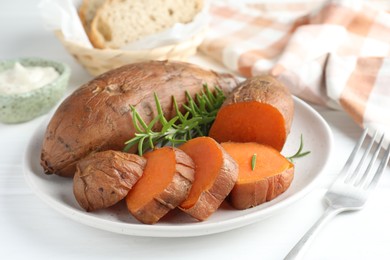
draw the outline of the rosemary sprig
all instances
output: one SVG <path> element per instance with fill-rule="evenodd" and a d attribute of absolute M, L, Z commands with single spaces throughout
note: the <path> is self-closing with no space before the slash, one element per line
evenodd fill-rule
<path fill-rule="evenodd" d="M 139 156 L 149 149 L 153 149 L 157 146 L 163 146 L 169 143 L 174 146 L 178 145 L 198 136 L 206 136 L 208 133 L 219 109 L 226 98 L 223 92 L 220 88 L 216 87 L 214 93 L 210 91 L 207 85 L 203 85 L 204 90 L 200 93 L 196 94 L 196 100 L 194 100 L 190 94 L 186 92 L 187 103 L 182 106 L 186 111 L 184 114 L 181 112 L 176 100 L 172 96 L 174 107 L 177 115 L 168 121 L 165 117 L 162 110 L 160 102 L 156 93 L 154 93 L 154 97 L 156 105 L 157 115 L 148 125 L 145 122 L 133 106 L 130 106 L 132 114 L 133 124 L 136 130 L 135 136 L 131 139 L 125 142 L 125 146 L 124 151 L 128 151 L 132 147 L 137 144 Z M 161 131 L 153 131 L 154 127 L 159 122 L 162 126 Z"/>
<path fill-rule="evenodd" d="M 286 158 L 292 162 L 294 161 L 294 159 L 306 156 L 307 155 L 311 152 L 309 151 L 302 152 L 302 150 L 304 145 L 303 141 L 303 137 L 301 133 L 300 140 L 300 145 L 297 151 L 294 155 L 287 157 Z"/>

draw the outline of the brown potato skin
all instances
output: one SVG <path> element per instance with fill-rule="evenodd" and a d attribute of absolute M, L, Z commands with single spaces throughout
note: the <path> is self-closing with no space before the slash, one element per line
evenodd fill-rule
<path fill-rule="evenodd" d="M 145 224 L 153 224 L 157 222 L 165 215 L 171 210 L 175 208 L 183 202 L 187 197 L 191 188 L 194 179 L 195 165 L 192 159 L 186 154 L 182 151 L 173 147 L 169 148 L 174 150 L 176 159 L 176 171 L 170 184 L 165 190 L 139 210 L 135 211 L 131 211 L 131 213 L 136 219 Z"/>
<path fill-rule="evenodd" d="M 278 109 L 283 116 L 285 121 L 286 137 L 290 133 L 294 112 L 294 104 L 291 93 L 289 91 L 282 83 L 273 77 L 269 75 L 263 75 L 250 78 L 243 82 L 228 96 L 223 105 L 224 106 L 234 103 L 244 102 L 249 101 L 257 101 L 263 103 L 268 104 Z"/>
<path fill-rule="evenodd" d="M 285 192 L 290 185 L 293 179 L 294 175 L 294 165 L 292 167 L 279 174 L 266 178 L 260 180 L 254 183 L 242 183 L 244 184 L 237 183 L 232 190 L 229 197 L 229 201 L 234 208 L 242 210 L 243 209 L 247 209 L 256 206 L 273 199 L 282 193 Z"/>
<path fill-rule="evenodd" d="M 41 164 L 46 174 L 56 174 L 61 176 L 70 177 L 74 175 L 78 161 L 93 152 L 109 150 L 122 150 L 125 142 L 133 137 L 135 132 L 132 121 L 130 105 L 134 106 L 146 123 L 150 122 L 157 114 L 153 93 L 157 93 L 165 116 L 169 119 L 173 117 L 175 112 L 171 96 L 175 96 L 179 106 L 186 102 L 185 91 L 187 91 L 193 96 L 202 90 L 203 84 L 207 84 L 211 90 L 217 85 L 227 94 L 238 84 L 236 79 L 231 75 L 213 72 L 188 63 L 173 61 L 152 61 L 127 65 L 103 74 L 79 88 L 60 105 L 49 123 L 45 134 L 41 154 Z M 158 130 L 162 126 L 158 126 L 153 130 Z"/>
<path fill-rule="evenodd" d="M 132 187 L 138 180 L 142 176 L 144 168 L 146 164 L 146 159 L 137 155 L 109 150 L 92 154 L 78 162 L 73 181 L 73 191 L 76 199 L 81 207 L 88 211 L 92 211 L 109 207 L 115 204 L 124 198 Z"/>
<path fill-rule="evenodd" d="M 237 180 L 238 176 L 238 165 L 234 159 L 227 153 L 223 147 L 216 143 L 222 151 L 223 157 L 223 163 L 221 167 L 220 172 L 212 186 L 209 190 L 206 190 L 200 195 L 198 200 L 193 207 L 187 209 L 180 207 L 181 210 L 186 213 L 200 221 L 204 221 L 214 213 L 229 194 L 232 190 Z"/>

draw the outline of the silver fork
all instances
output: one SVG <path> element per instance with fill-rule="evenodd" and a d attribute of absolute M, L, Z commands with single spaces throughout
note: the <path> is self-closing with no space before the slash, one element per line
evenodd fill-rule
<path fill-rule="evenodd" d="M 368 134 L 368 129 L 365 129 L 364 133 L 362 134 L 341 172 L 324 196 L 328 203 L 328 207 L 321 217 L 317 221 L 296 244 L 285 258 L 284 260 L 299 259 L 307 248 L 312 239 L 326 222 L 341 212 L 345 211 L 362 209 L 367 199 L 369 194 L 375 187 L 389 160 L 390 150 L 390 143 L 385 152 L 380 157 L 380 164 L 374 174 L 371 170 L 377 159 L 384 141 L 384 134 L 382 134 L 380 140 L 372 154 L 370 155 L 370 151 L 373 147 L 377 136 L 377 131 L 373 135 L 356 168 L 351 166 L 356 163 L 357 156 Z M 366 160 L 371 156 L 371 159 L 364 170 Z"/>

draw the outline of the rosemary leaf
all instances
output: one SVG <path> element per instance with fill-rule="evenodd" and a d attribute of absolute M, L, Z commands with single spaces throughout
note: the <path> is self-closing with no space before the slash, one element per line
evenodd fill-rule
<path fill-rule="evenodd" d="M 167 123 L 167 121 L 165 117 L 164 118 L 163 113 L 160 102 L 156 93 L 154 93 L 154 97 L 155 101 L 158 114 L 159 116 L 160 114 L 160 121 L 162 124 Z"/>
<path fill-rule="evenodd" d="M 144 137 L 143 137 L 139 140 L 138 147 L 138 152 L 141 157 L 143 154 L 143 143 L 146 137 L 145 135 Z"/>
<path fill-rule="evenodd" d="M 204 84 L 203 86 L 205 90 L 206 96 L 208 97 L 212 104 L 215 104 L 217 101 L 217 97 L 214 97 L 214 96 L 209 89 L 207 84 Z M 215 107 L 212 108 L 215 109 Z"/>
<path fill-rule="evenodd" d="M 132 117 L 133 125 L 135 128 L 137 132 L 142 132 L 142 130 L 139 126 L 138 121 L 137 123 L 137 118 L 136 114 L 137 114 L 136 110 L 134 106 L 130 106 L 132 113 Z"/>
<path fill-rule="evenodd" d="M 251 166 L 253 172 L 256 166 L 256 164 L 257 154 L 255 154 L 257 153 L 253 154 L 251 161 Z"/>
<path fill-rule="evenodd" d="M 305 156 L 311 153 L 310 151 L 307 151 L 296 155 L 294 158 L 295 159 L 296 158 L 300 158 Z"/>
<path fill-rule="evenodd" d="M 202 93 L 202 99 L 203 99 L 205 104 L 208 106 L 209 110 L 213 110 L 214 107 L 210 100 L 207 96 L 203 90 Z"/>
<path fill-rule="evenodd" d="M 179 109 L 176 99 L 174 96 L 172 96 L 172 100 L 174 105 L 175 111 L 177 115 L 182 115 L 182 114 Z"/>
<path fill-rule="evenodd" d="M 147 125 L 142 118 L 138 113 L 138 111 L 137 113 L 134 107 L 135 114 L 134 112 L 137 121 L 142 127 L 145 130 L 147 130 L 148 126 Z M 143 132 L 139 127 L 137 128 L 138 132 Z"/>
<path fill-rule="evenodd" d="M 134 138 L 124 143 L 127 145 L 125 146 L 124 151 L 127 152 L 129 151 L 131 147 L 137 144 L 139 140 L 138 138 Z"/>
<path fill-rule="evenodd" d="M 286 158 L 292 162 L 294 161 L 294 159 L 303 157 L 311 153 L 309 152 L 311 151 L 308 151 L 302 152 L 304 144 L 303 140 L 303 136 L 301 133 L 300 139 L 300 143 L 299 147 L 297 151 L 294 155 L 286 157 Z"/>
<path fill-rule="evenodd" d="M 149 144 L 149 148 L 154 149 L 154 147 L 153 138 L 148 138 Z"/>

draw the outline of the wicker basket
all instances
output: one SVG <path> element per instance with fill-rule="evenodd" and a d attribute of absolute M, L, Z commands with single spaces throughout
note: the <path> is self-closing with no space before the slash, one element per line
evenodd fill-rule
<path fill-rule="evenodd" d="M 206 28 L 188 40 L 174 45 L 169 45 L 147 50 L 134 51 L 114 49 L 106 49 L 88 48 L 65 40 L 61 32 L 56 30 L 56 35 L 64 45 L 68 52 L 72 54 L 79 63 L 86 68 L 89 73 L 94 76 L 98 75 L 107 71 L 121 66 L 126 64 L 149 60 L 180 60 L 185 61 L 190 56 L 196 53 L 198 47 L 204 39 L 207 29 Z"/>

